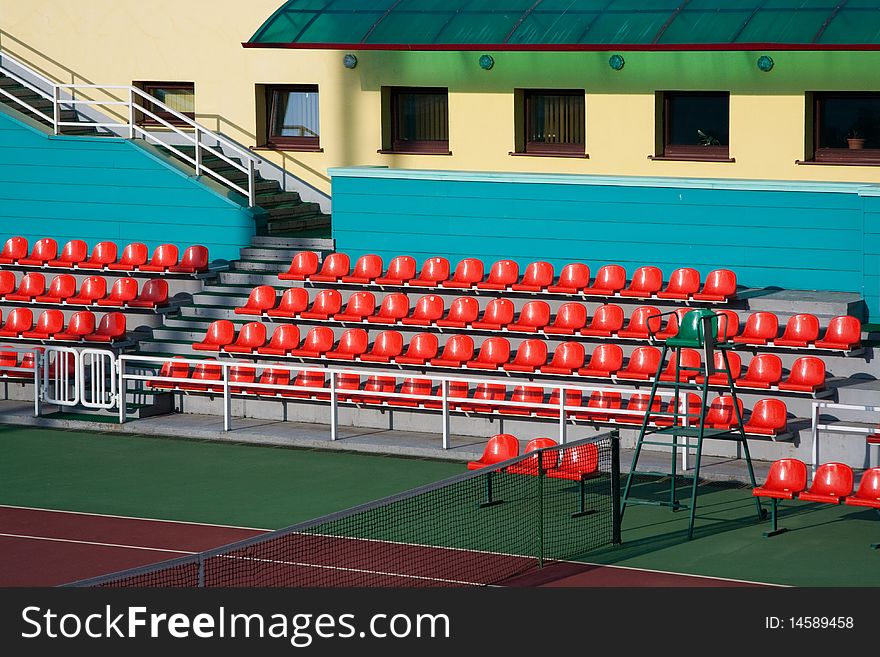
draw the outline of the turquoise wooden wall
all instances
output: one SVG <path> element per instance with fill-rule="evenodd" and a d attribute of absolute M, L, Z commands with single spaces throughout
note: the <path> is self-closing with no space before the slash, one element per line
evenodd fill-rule
<path fill-rule="evenodd" d="M 585 261 L 594 272 L 604 263 L 620 263 L 630 272 L 640 265 L 655 264 L 668 276 L 676 267 L 693 266 L 705 274 L 720 267 L 736 270 L 740 283 L 747 286 L 862 292 L 875 318 L 880 314 L 880 191 L 871 185 L 582 176 L 472 173 L 361 168 L 331 169 L 333 192 L 333 236 L 338 250 L 357 255 L 373 251 L 386 258 L 407 253 L 419 259 L 441 254 L 455 261 L 462 257 L 481 257 L 486 263 L 509 257 L 524 265 L 534 260 L 549 260 L 558 268 L 571 261 Z"/>
<path fill-rule="evenodd" d="M 75 238 L 85 239 L 91 246 L 100 240 L 114 240 L 121 246 L 132 241 L 145 242 L 151 249 L 162 243 L 173 243 L 183 248 L 192 244 L 208 246 L 212 260 L 239 258 L 239 248 L 250 244 L 255 229 L 252 213 L 135 144 L 123 139 L 50 136 L 0 110 L 0 239 L 21 234 L 32 242 L 42 237 L 52 237 L 61 242 Z"/>

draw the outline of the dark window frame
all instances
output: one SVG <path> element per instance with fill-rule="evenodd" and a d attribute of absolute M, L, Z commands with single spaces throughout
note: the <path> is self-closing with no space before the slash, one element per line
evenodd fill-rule
<path fill-rule="evenodd" d="M 722 91 L 663 91 L 662 96 L 662 131 L 663 139 L 662 144 L 663 148 L 661 158 L 670 159 L 681 159 L 705 161 L 730 161 L 730 144 L 718 145 L 680 145 L 670 144 L 670 102 L 672 98 L 687 97 L 723 97 L 728 99 L 728 130 L 730 121 L 729 104 L 730 93 Z"/>
<path fill-rule="evenodd" d="M 822 102 L 828 99 L 846 99 L 867 98 L 880 99 L 880 92 L 840 92 L 812 92 L 813 124 L 812 128 L 813 146 L 812 161 L 817 163 L 844 164 L 880 165 L 880 149 L 853 149 L 842 147 L 820 147 L 821 142 Z"/>
<path fill-rule="evenodd" d="M 577 155 L 582 156 L 586 154 L 586 126 L 585 89 L 524 89 L 522 98 L 523 108 L 523 128 L 522 154 L 573 156 Z M 543 95 L 567 96 L 581 99 L 584 120 L 583 131 L 583 141 L 578 143 L 557 143 L 549 144 L 545 142 L 528 141 L 533 108 L 532 98 Z"/>
<path fill-rule="evenodd" d="M 191 91 L 195 99 L 195 82 L 168 81 L 164 82 L 152 81 L 142 81 L 134 84 L 149 96 L 154 97 L 153 90 L 160 89 L 181 89 Z M 150 111 L 174 126 L 187 126 L 190 125 L 168 112 L 158 110 L 153 103 L 143 97 L 136 101 L 143 105 Z M 165 126 L 162 122 L 140 111 L 138 124 L 148 126 Z M 194 121 L 196 112 L 178 112 L 184 116 Z"/>
<path fill-rule="evenodd" d="M 272 120 L 273 106 L 277 92 L 287 92 L 314 93 L 318 95 L 319 115 L 320 122 L 320 97 L 319 84 L 301 84 L 293 85 L 287 84 L 285 85 L 265 85 L 264 90 L 265 97 L 266 125 L 266 137 L 265 146 L 270 149 L 300 151 L 320 151 L 320 128 L 317 136 L 301 136 L 297 137 L 272 135 L 273 124 Z"/>
<path fill-rule="evenodd" d="M 390 133 L 389 137 L 390 152 L 403 153 L 446 155 L 450 154 L 448 137 L 449 131 L 449 119 L 448 88 L 444 87 L 389 87 L 390 113 Z M 399 102 L 402 95 L 443 95 L 446 100 L 446 122 L 447 140 L 417 140 L 401 139 L 398 130 L 400 109 Z"/>

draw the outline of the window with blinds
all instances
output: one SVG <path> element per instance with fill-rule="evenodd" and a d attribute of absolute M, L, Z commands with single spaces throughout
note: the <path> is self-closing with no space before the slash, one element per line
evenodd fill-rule
<path fill-rule="evenodd" d="M 144 106 L 148 112 L 141 112 L 140 123 L 144 125 L 161 125 L 163 120 L 173 125 L 186 125 L 174 112 L 191 119 L 195 119 L 194 88 L 194 83 L 188 82 L 142 82 L 134 84 L 166 106 L 145 102 Z"/>
<path fill-rule="evenodd" d="M 392 88 L 391 93 L 391 150 L 403 152 L 449 153 L 448 120 L 448 91 L 444 88 Z"/>
<path fill-rule="evenodd" d="M 585 97 L 584 90 L 526 90 L 524 94 L 525 112 L 524 149 L 526 153 L 549 154 L 585 154 Z"/>
<path fill-rule="evenodd" d="M 274 86 L 266 87 L 266 99 L 268 135 L 268 145 L 275 148 L 311 150 L 319 148 L 320 128 L 318 87 L 314 85 L 299 85 L 295 86 Z"/>

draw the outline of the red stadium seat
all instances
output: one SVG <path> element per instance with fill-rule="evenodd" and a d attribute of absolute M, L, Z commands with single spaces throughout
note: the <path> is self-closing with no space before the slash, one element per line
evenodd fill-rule
<path fill-rule="evenodd" d="M 604 265 L 598 271 L 592 286 L 585 287 L 582 291 L 584 295 L 595 296 L 611 296 L 619 292 L 626 286 L 626 272 L 624 268 L 618 265 Z"/>
<path fill-rule="evenodd" d="M 28 242 L 24 237 L 16 236 L 8 239 L 4 244 L 2 251 L 0 251 L 0 264 L 13 264 L 17 262 L 22 258 L 28 257 Z"/>
<path fill-rule="evenodd" d="M 473 258 L 465 258 L 458 263 L 451 279 L 442 281 L 442 286 L 447 288 L 464 289 L 471 289 L 476 284 L 482 281 L 484 274 L 484 267 L 481 260 Z"/>
<path fill-rule="evenodd" d="M 649 401 L 650 395 L 646 394 L 634 394 L 629 399 L 625 410 L 632 412 L 632 414 L 628 414 L 621 413 L 616 416 L 616 421 L 627 424 L 642 424 L 645 415 L 649 409 Z M 650 409 L 651 413 L 657 413 L 661 412 L 661 401 L 659 397 L 655 397 Z M 649 421 L 655 419 L 650 417 Z"/>
<path fill-rule="evenodd" d="M 33 299 L 38 303 L 60 304 L 76 294 L 77 281 L 71 274 L 59 274 L 53 278 L 45 294 L 38 295 Z"/>
<path fill-rule="evenodd" d="M 622 297 L 646 298 L 650 298 L 660 291 L 662 287 L 663 277 L 662 272 L 659 268 L 652 266 L 644 266 L 636 269 L 631 282 L 629 286 L 619 291 Z"/>
<path fill-rule="evenodd" d="M 745 327 L 742 332 L 733 339 L 734 343 L 739 344 L 765 345 L 772 341 L 777 337 L 778 331 L 778 319 L 775 314 L 767 312 L 757 312 L 748 317 Z"/>
<path fill-rule="evenodd" d="M 363 291 L 353 293 L 349 298 L 345 311 L 335 314 L 333 318 L 337 321 L 346 322 L 364 322 L 368 316 L 370 316 L 376 311 L 376 301 L 373 292 Z"/>
<path fill-rule="evenodd" d="M 691 268 L 679 268 L 672 273 L 666 288 L 657 293 L 657 297 L 663 299 L 671 299 L 686 300 L 694 294 L 699 293 L 701 281 L 699 272 L 695 269 Z"/>
<path fill-rule="evenodd" d="M 558 407 L 560 403 L 560 389 L 556 388 L 551 391 L 550 397 L 547 403 L 552 406 L 556 406 L 558 408 L 548 409 L 538 409 L 536 414 L 541 417 L 547 417 L 558 418 L 560 414 Z M 580 407 L 582 404 L 582 394 L 580 390 L 566 389 L 564 400 L 564 404 L 566 408 L 573 407 Z M 571 410 L 566 412 L 575 415 Z"/>
<path fill-rule="evenodd" d="M 268 368 L 263 370 L 257 382 L 259 385 L 244 391 L 253 393 L 262 396 L 282 396 L 284 391 L 277 387 L 290 385 L 290 378 L 291 374 L 290 370 L 278 368 Z"/>
<path fill-rule="evenodd" d="M 547 351 L 546 340 L 530 339 L 522 342 L 517 348 L 516 353 L 512 361 L 502 364 L 502 370 L 513 372 L 521 372 L 532 373 L 537 368 L 547 363 Z"/>
<path fill-rule="evenodd" d="M 834 504 L 839 504 L 853 492 L 854 477 L 852 468 L 846 464 L 835 462 L 830 462 L 821 465 L 817 468 L 811 485 L 809 489 L 798 494 L 798 499 L 804 501 L 818 502 Z"/>
<path fill-rule="evenodd" d="M 115 280 L 107 297 L 103 298 L 97 300 L 97 305 L 109 307 L 124 307 L 138 296 L 138 283 L 137 279 L 126 277 Z"/>
<path fill-rule="evenodd" d="M 229 371 L 229 379 L 230 385 L 229 389 L 231 394 L 244 394 L 249 393 L 252 388 L 243 386 L 247 384 L 254 384 L 256 376 L 256 368 L 244 366 L 232 366 Z"/>
<path fill-rule="evenodd" d="M 165 378 L 183 379 L 189 378 L 190 368 L 188 364 L 183 362 L 179 362 L 182 356 L 174 356 L 171 360 L 165 361 L 159 371 L 158 377 Z M 161 381 L 152 379 L 147 381 L 147 387 L 163 389 L 172 389 L 176 387 L 177 383 L 166 381 Z"/>
<path fill-rule="evenodd" d="M 527 416 L 535 412 L 535 404 L 543 404 L 544 394 L 543 388 L 532 386 L 524 386 L 520 385 L 515 387 L 509 400 L 512 404 L 515 402 L 525 404 L 521 406 L 502 406 L 498 409 L 501 414 Z"/>
<path fill-rule="evenodd" d="M 782 364 L 781 359 L 776 354 L 759 354 L 752 358 L 744 375 L 736 380 L 736 387 L 743 388 L 768 389 L 779 384 L 782 377 Z"/>
<path fill-rule="evenodd" d="M 138 297 L 128 302 L 129 307 L 138 308 L 154 308 L 166 304 L 168 300 L 169 288 L 166 280 L 159 278 L 154 278 L 146 281 Z"/>
<path fill-rule="evenodd" d="M 299 344 L 300 337 L 298 328 L 294 325 L 290 324 L 284 324 L 276 326 L 268 343 L 262 346 L 258 346 L 257 353 L 261 355 L 274 356 L 282 356 L 286 355 Z"/>
<path fill-rule="evenodd" d="M 367 378 L 363 387 L 363 392 L 384 393 L 394 393 L 396 389 L 396 379 L 392 376 L 384 376 L 374 375 Z M 381 405 L 387 404 L 391 399 L 391 397 L 367 395 L 352 395 L 352 400 L 358 403 Z"/>
<path fill-rule="evenodd" d="M 737 426 L 737 416 L 733 404 L 733 398 L 729 396 L 719 396 L 712 401 L 706 413 L 704 422 L 705 426 L 711 428 L 728 430 Z M 737 403 L 740 417 L 743 417 L 743 407 L 742 400 L 737 397 Z"/>
<path fill-rule="evenodd" d="M 599 460 L 597 446 L 591 442 L 573 447 L 564 448 L 557 467 L 546 472 L 548 477 L 577 481 L 581 481 L 598 473 Z"/>
<path fill-rule="evenodd" d="M 287 272 L 279 274 L 278 278 L 282 280 L 291 280 L 302 281 L 307 280 L 318 271 L 319 263 L 319 258 L 318 254 L 312 251 L 301 251 L 294 256 Z"/>
<path fill-rule="evenodd" d="M 68 298 L 66 302 L 69 305 L 79 305 L 84 306 L 96 304 L 97 300 L 103 298 L 106 294 L 106 279 L 102 276 L 89 276 L 82 282 L 79 293 L 76 296 Z"/>
<path fill-rule="evenodd" d="M 382 331 L 375 339 L 373 346 L 367 353 L 363 353 L 360 357 L 360 361 L 371 362 L 389 363 L 403 352 L 403 336 L 397 331 Z"/>
<path fill-rule="evenodd" d="M 0 297 L 5 297 L 5 295 L 15 290 L 17 285 L 15 273 L 5 270 L 0 270 Z"/>
<path fill-rule="evenodd" d="M 366 318 L 368 323 L 392 325 L 397 323 L 409 313 L 409 300 L 406 294 L 396 293 L 392 293 L 384 297 L 377 313 Z"/>
<path fill-rule="evenodd" d="M 64 268 L 73 268 L 86 259 L 88 255 L 88 245 L 82 240 L 75 239 L 67 242 L 62 249 L 58 258 L 51 260 L 47 263 L 49 267 Z"/>
<path fill-rule="evenodd" d="M 114 242 L 104 241 L 95 245 L 89 258 L 79 263 L 78 268 L 100 270 L 105 268 L 112 263 L 116 263 L 117 253 L 117 246 Z"/>
<path fill-rule="evenodd" d="M 476 357 L 466 362 L 466 367 L 473 369 L 496 370 L 508 361 L 510 357 L 510 343 L 506 338 L 500 337 L 490 337 L 483 341 Z"/>
<path fill-rule="evenodd" d="M 94 333 L 96 326 L 96 319 L 94 314 L 90 311 L 77 311 L 70 318 L 66 330 L 54 335 L 53 340 L 60 341 L 80 341 L 86 336 Z"/>
<path fill-rule="evenodd" d="M 449 410 L 456 410 L 462 403 L 457 400 L 467 399 L 469 390 L 468 383 L 461 381 L 449 381 L 447 389 L 447 402 Z M 424 407 L 437 410 L 442 409 L 442 383 L 437 389 L 433 399 L 424 402 Z"/>
<path fill-rule="evenodd" d="M 648 346 L 649 347 L 638 347 L 631 354 L 626 367 L 618 372 L 616 376 L 621 379 L 647 381 L 653 379 L 657 372 L 660 362 L 660 352 L 657 348 Z"/>
<path fill-rule="evenodd" d="M 124 248 L 122 254 L 117 262 L 108 263 L 105 268 L 112 271 L 133 271 L 146 264 L 149 253 L 145 244 L 139 243 L 130 243 Z"/>
<path fill-rule="evenodd" d="M 366 254 L 358 258 L 351 275 L 343 276 L 340 281 L 344 283 L 363 284 L 367 284 L 371 283 L 381 276 L 384 270 L 384 265 L 380 256 L 373 254 Z"/>
<path fill-rule="evenodd" d="M 447 340 L 442 353 L 439 357 L 432 358 L 430 362 L 431 366 L 450 367 L 461 367 L 474 356 L 474 346 L 473 339 L 468 335 L 453 335 Z M 401 362 L 399 358 L 396 362 Z"/>
<path fill-rule="evenodd" d="M 235 341 L 222 347 L 222 350 L 229 353 L 242 353 L 247 354 L 254 353 L 258 347 L 264 346 L 266 342 L 267 336 L 266 326 L 260 322 L 248 322 L 241 327 Z"/>
<path fill-rule="evenodd" d="M 307 370 L 298 373 L 292 385 L 296 387 L 305 388 L 305 390 L 294 390 L 282 392 L 282 396 L 303 399 L 314 398 L 327 400 L 331 397 L 328 392 L 321 392 L 327 389 L 328 383 L 324 371 L 311 371 Z"/>
<path fill-rule="evenodd" d="M 576 342 L 564 342 L 556 348 L 549 363 L 540 367 L 540 372 L 550 374 L 571 375 L 584 365 L 585 352 L 583 344 Z"/>
<path fill-rule="evenodd" d="M 185 249 L 179 263 L 168 268 L 168 273 L 175 273 L 194 274 L 204 272 L 208 270 L 209 262 L 209 251 L 205 246 L 199 245 L 192 245 Z"/>
<path fill-rule="evenodd" d="M 596 422 L 611 422 L 620 416 L 618 412 L 622 407 L 621 395 L 619 392 L 605 391 L 593 391 L 591 394 L 586 406 L 586 410 L 576 411 L 572 413 L 573 418 Z"/>
<path fill-rule="evenodd" d="M 519 266 L 514 260 L 501 260 L 494 263 L 490 269 L 487 279 L 476 284 L 476 288 L 490 290 L 506 290 L 519 279 Z"/>
<path fill-rule="evenodd" d="M 222 384 L 213 384 L 222 380 L 222 369 L 219 363 L 213 362 L 204 362 L 197 364 L 189 378 L 195 380 L 192 382 L 182 382 L 177 387 L 182 390 L 186 390 L 200 392 L 220 392 L 223 388 Z"/>
<path fill-rule="evenodd" d="M 865 471 L 862 476 L 857 492 L 853 495 L 846 497 L 844 501 L 847 505 L 869 507 L 880 509 L 880 467 L 875 467 Z"/>
<path fill-rule="evenodd" d="M 43 273 L 31 272 L 23 276 L 16 291 L 5 295 L 5 301 L 27 302 L 31 302 L 38 296 L 46 294 L 46 282 Z"/>
<path fill-rule="evenodd" d="M 619 338 L 636 339 L 642 340 L 648 339 L 650 335 L 656 335 L 660 331 L 662 324 L 661 311 L 655 307 L 651 306 L 641 306 L 634 310 L 625 329 L 619 330 L 617 334 Z"/>
<path fill-rule="evenodd" d="M 739 333 L 739 316 L 735 311 L 726 309 L 714 310 L 718 318 L 718 342 L 729 342 Z"/>
<path fill-rule="evenodd" d="M 504 384 L 486 383 L 479 383 L 476 387 L 473 395 L 469 400 L 480 401 L 505 401 L 506 387 Z M 491 413 L 497 411 L 500 407 L 496 404 L 479 404 L 468 401 L 458 405 L 459 409 L 465 412 L 486 413 Z"/>
<path fill-rule="evenodd" d="M 716 302 L 724 302 L 732 298 L 736 295 L 737 285 L 737 281 L 735 273 L 729 270 L 722 269 L 710 272 L 706 278 L 702 291 L 698 292 L 693 295 L 693 300 Z"/>
<path fill-rule="evenodd" d="M 789 318 L 782 336 L 774 339 L 774 346 L 798 347 L 805 348 L 818 339 L 819 333 L 819 322 L 817 317 L 811 314 L 798 314 Z"/>
<path fill-rule="evenodd" d="M 785 403 L 778 399 L 771 398 L 758 400 L 753 408 L 749 419 L 744 425 L 744 431 L 749 434 L 754 434 L 775 436 L 787 430 L 787 409 Z"/>
<path fill-rule="evenodd" d="M 438 339 L 436 335 L 429 333 L 421 333 L 414 336 L 409 343 L 406 352 L 401 356 L 396 357 L 394 361 L 399 364 L 418 365 L 425 365 L 428 361 L 436 356 L 438 352 Z"/>
<path fill-rule="evenodd" d="M 260 316 L 265 312 L 275 307 L 277 299 L 275 288 L 269 285 L 260 285 L 252 289 L 245 305 L 234 309 L 234 314 Z"/>
<path fill-rule="evenodd" d="M 682 396 L 677 405 L 674 398 L 669 399 L 666 409 L 667 416 L 658 416 L 652 419 L 658 426 L 672 426 L 674 421 L 676 412 L 678 413 L 678 426 L 684 426 L 686 419 L 688 425 L 698 424 L 701 416 L 702 403 L 699 395 L 692 393 Z"/>
<path fill-rule="evenodd" d="M 561 305 L 552 323 L 544 327 L 543 332 L 549 335 L 573 335 L 582 329 L 586 325 L 587 319 L 587 311 L 585 306 L 580 303 L 572 302 Z"/>
<path fill-rule="evenodd" d="M 300 348 L 290 350 L 290 355 L 296 357 L 317 358 L 321 357 L 328 351 L 333 348 L 335 340 L 335 336 L 331 328 L 322 326 L 310 328 L 307 333 Z"/>
<path fill-rule="evenodd" d="M 680 369 L 678 381 L 692 381 L 699 373 L 699 369 L 702 361 L 699 351 L 693 349 L 683 348 L 680 353 L 681 353 L 680 367 L 689 369 Z M 674 382 L 676 379 L 676 360 L 674 352 L 670 351 L 670 357 L 667 366 L 660 376 L 660 381 Z"/>
<path fill-rule="evenodd" d="M 353 401 L 354 395 L 345 391 L 356 391 L 360 389 L 361 381 L 360 376 L 355 374 L 347 374 L 343 373 L 336 376 L 336 383 L 337 397 L 338 401 L 343 402 Z M 328 394 L 325 399 L 329 399 L 332 397 Z M 320 394 L 316 397 L 321 398 Z"/>
<path fill-rule="evenodd" d="M 315 282 L 339 282 L 342 277 L 349 275 L 350 269 L 350 261 L 348 255 L 343 253 L 331 253 L 323 260 L 320 272 L 310 275 L 309 280 Z"/>
<path fill-rule="evenodd" d="M 529 301 L 522 308 L 516 321 L 507 325 L 506 330 L 516 332 L 529 332 L 533 333 L 538 332 L 550 323 L 550 306 L 544 301 Z"/>
<path fill-rule="evenodd" d="M 94 333 L 83 336 L 86 341 L 101 342 L 111 342 L 125 337 L 126 331 L 126 317 L 123 313 L 117 312 L 112 312 L 104 315 L 101 319 Z"/>
<path fill-rule="evenodd" d="M 382 285 L 399 286 L 407 283 L 416 275 L 416 262 L 414 258 L 410 256 L 398 256 L 393 258 L 384 277 L 376 278 L 375 284 Z"/>
<path fill-rule="evenodd" d="M 446 258 L 440 257 L 433 257 L 427 259 L 424 263 L 418 278 L 411 278 L 407 284 L 418 287 L 436 287 L 449 278 L 450 268 L 449 262 Z"/>
<path fill-rule="evenodd" d="M 540 456 L 536 453 L 532 456 L 516 463 L 510 466 L 507 472 L 511 473 L 535 476 L 539 474 L 539 469 L 545 472 L 549 470 L 557 467 L 559 459 L 559 450 L 548 450 L 541 453 Z M 550 448 L 557 446 L 557 442 L 549 438 L 544 437 L 540 437 L 531 440 L 527 443 L 523 453 L 527 454 Z"/>
<path fill-rule="evenodd" d="M 458 297 L 453 300 L 445 317 L 439 319 L 434 323 L 439 327 L 445 328 L 449 327 L 458 328 L 465 328 L 477 320 L 480 310 L 478 300 L 473 297 L 467 296 L 465 297 Z"/>
<path fill-rule="evenodd" d="M 0 329 L 0 337 L 14 338 L 21 337 L 22 333 L 29 331 L 33 328 L 33 312 L 28 308 L 13 308 L 8 315 L 2 329 Z"/>
<path fill-rule="evenodd" d="M 790 373 L 787 379 L 779 383 L 779 390 L 795 392 L 807 392 L 812 393 L 824 389 L 826 377 L 825 363 L 822 359 L 811 356 L 797 358 L 792 365 Z"/>
<path fill-rule="evenodd" d="M 299 316 L 304 319 L 327 320 L 341 310 L 342 302 L 342 298 L 340 292 L 335 289 L 325 289 L 318 292 L 309 310 L 300 312 Z"/>
<path fill-rule="evenodd" d="M 35 242 L 30 256 L 18 260 L 18 265 L 35 266 L 43 266 L 47 265 L 49 261 L 54 260 L 58 254 L 58 246 L 56 241 L 51 238 L 43 238 Z"/>
<path fill-rule="evenodd" d="M 537 261 L 527 265 L 522 278 L 520 282 L 512 285 L 511 289 L 515 291 L 538 292 L 546 290 L 553 283 L 554 277 L 554 268 L 550 262 Z"/>
<path fill-rule="evenodd" d="M 429 400 L 422 398 L 431 396 L 433 387 L 432 380 L 423 378 L 406 378 L 403 383 L 399 392 L 402 395 L 413 395 L 413 397 L 400 398 L 400 397 L 388 399 L 387 402 L 393 406 L 415 408 L 423 404 Z"/>
<path fill-rule="evenodd" d="M 610 378 L 616 374 L 623 366 L 623 352 L 620 346 L 615 344 L 601 344 L 596 347 L 591 355 L 589 363 L 584 367 L 580 368 L 578 372 L 581 376 L 597 378 Z"/>
<path fill-rule="evenodd" d="M 467 464 L 468 470 L 476 470 L 484 467 L 493 465 L 515 457 L 519 455 L 519 442 L 512 434 L 498 434 L 491 437 L 488 442 L 481 457 L 478 461 L 472 461 Z"/>
<path fill-rule="evenodd" d="M 666 323 L 660 331 L 655 334 L 655 337 L 660 340 L 664 340 L 677 335 L 682 320 L 684 316 L 693 309 L 689 307 L 677 308 L 673 313 L 667 316 Z"/>
<path fill-rule="evenodd" d="M 138 266 L 139 271 L 163 273 L 169 271 L 169 269 L 178 265 L 179 252 L 177 246 L 173 244 L 162 244 L 155 249 L 149 262 Z"/>
<path fill-rule="evenodd" d="M 551 285 L 546 290 L 551 293 L 570 294 L 578 293 L 589 285 L 590 273 L 589 267 L 585 264 L 581 263 L 569 263 L 564 266 L 555 285 Z"/>
<path fill-rule="evenodd" d="M 200 351 L 218 351 L 227 345 L 232 343 L 235 338 L 235 326 L 230 320 L 216 320 L 210 325 L 202 342 L 193 344 L 193 349 Z"/>
<path fill-rule="evenodd" d="M 617 333 L 623 326 L 624 320 L 624 314 L 623 310 L 620 306 L 612 304 L 606 304 L 597 308 L 589 325 L 580 330 L 581 335 L 595 337 L 611 337 Z"/>
<path fill-rule="evenodd" d="M 413 310 L 412 314 L 401 319 L 401 324 L 415 326 L 429 326 L 441 318 L 444 312 L 444 303 L 443 298 L 437 295 L 428 294 L 422 297 L 417 301 Z"/>
<path fill-rule="evenodd" d="M 326 358 L 338 360 L 355 360 L 362 354 L 366 352 L 369 346 L 369 338 L 366 330 L 355 328 L 344 331 L 336 348 L 324 354 Z"/>
<path fill-rule="evenodd" d="M 487 305 L 480 320 L 472 323 L 472 328 L 480 330 L 500 330 L 513 321 L 515 311 L 513 301 L 503 298 L 497 298 L 490 301 Z"/>
<path fill-rule="evenodd" d="M 47 340 L 64 329 L 65 319 L 63 312 L 59 310 L 52 309 L 43 311 L 38 318 L 33 330 L 26 331 L 22 333 L 22 337 L 28 339 Z"/>
<path fill-rule="evenodd" d="M 826 349 L 848 351 L 856 348 L 861 345 L 861 323 L 857 318 L 850 316 L 839 316 L 832 319 L 829 324 L 822 339 L 815 342 L 815 347 L 822 349 Z"/>
<path fill-rule="evenodd" d="M 802 461 L 792 458 L 785 458 L 775 461 L 771 465 L 767 480 L 764 485 L 753 489 L 754 496 L 782 499 L 792 499 L 806 489 L 807 479 L 807 467 Z"/>
<path fill-rule="evenodd" d="M 276 308 L 267 310 L 266 313 L 270 318 L 295 318 L 303 311 L 307 309 L 309 304 L 309 293 L 305 288 L 297 287 L 287 289 L 283 292 Z"/>

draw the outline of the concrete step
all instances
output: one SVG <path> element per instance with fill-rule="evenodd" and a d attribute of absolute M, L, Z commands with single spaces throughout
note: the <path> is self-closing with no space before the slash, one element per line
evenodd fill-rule
<path fill-rule="evenodd" d="M 274 274 L 245 271 L 239 271 L 233 270 L 219 273 L 219 283 L 223 284 L 246 285 L 252 287 L 259 285 L 278 285 L 279 280 L 277 270 Z"/>
<path fill-rule="evenodd" d="M 269 209 L 282 204 L 289 203 L 302 202 L 299 194 L 295 192 L 278 192 L 274 193 L 259 194 L 256 199 L 259 206 L 265 209 Z"/>
<path fill-rule="evenodd" d="M 279 261 L 273 260 L 262 261 L 256 260 L 242 260 L 236 261 L 232 269 L 233 271 L 248 272 L 265 272 L 277 274 L 288 269 L 290 262 L 289 260 L 283 264 Z"/>
<path fill-rule="evenodd" d="M 748 312 L 766 311 L 787 316 L 799 313 L 809 313 L 830 318 L 836 316 L 849 314 L 864 320 L 864 303 L 860 295 L 851 293 L 841 292 L 798 290 L 751 290 L 738 295 L 739 299 L 744 299 L 747 304 Z"/>
<path fill-rule="evenodd" d="M 289 265 L 293 257 L 303 249 L 293 248 L 260 246 L 244 247 L 240 251 L 242 260 L 253 260 L 267 262 L 276 261 L 281 265 Z"/>
<path fill-rule="evenodd" d="M 308 230 L 318 228 L 328 228 L 331 224 L 331 218 L 327 215 L 319 214 L 313 217 L 296 219 L 280 219 L 270 220 L 268 227 L 269 234 L 294 232 L 298 230 Z"/>
<path fill-rule="evenodd" d="M 316 252 L 320 255 L 331 252 L 335 249 L 334 240 L 325 238 L 303 238 L 289 237 L 255 236 L 252 241 L 253 245 L 258 247 L 262 246 L 271 247 L 276 246 L 282 248 L 289 248 L 297 251 L 302 250 L 312 250 Z"/>

